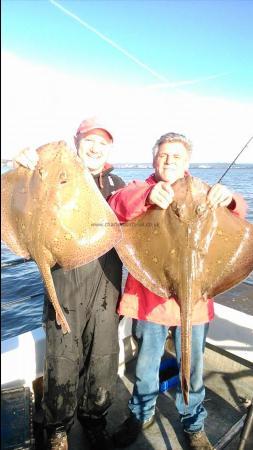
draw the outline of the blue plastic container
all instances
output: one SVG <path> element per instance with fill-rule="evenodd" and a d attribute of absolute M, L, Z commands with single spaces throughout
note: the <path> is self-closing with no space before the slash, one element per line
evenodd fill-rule
<path fill-rule="evenodd" d="M 177 385 L 179 381 L 179 371 L 176 358 L 172 357 L 163 360 L 160 365 L 159 375 L 160 381 L 159 390 L 160 392 L 164 392 Z M 173 374 L 164 380 L 164 377 L 166 377 L 166 372 Z"/>

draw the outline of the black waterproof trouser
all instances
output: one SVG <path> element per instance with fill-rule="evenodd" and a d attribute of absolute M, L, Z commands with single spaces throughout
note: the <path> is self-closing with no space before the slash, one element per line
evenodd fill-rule
<path fill-rule="evenodd" d="M 70 334 L 63 335 L 61 328 L 56 324 L 54 308 L 47 298 L 45 302 L 46 350 L 44 377 L 44 393 L 43 404 L 46 426 L 51 427 L 63 425 L 67 428 L 72 424 L 76 408 L 80 419 L 87 417 L 98 417 L 104 414 L 111 404 L 117 377 L 119 348 L 118 339 L 118 317 L 116 309 L 121 287 L 122 265 L 114 249 L 99 259 L 79 268 L 64 272 L 62 268 L 53 268 L 52 273 L 58 298 L 71 330 Z M 78 383 L 83 380 L 82 386 Z"/>

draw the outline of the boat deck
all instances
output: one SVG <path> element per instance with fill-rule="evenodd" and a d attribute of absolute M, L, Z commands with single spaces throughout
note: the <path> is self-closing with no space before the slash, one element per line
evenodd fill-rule
<path fill-rule="evenodd" d="M 212 339 L 208 339 L 205 354 L 205 363 L 204 380 L 206 388 L 205 406 L 209 415 L 205 422 L 205 429 L 210 441 L 216 450 L 226 449 L 231 450 L 238 450 L 238 446 L 249 404 L 252 400 L 253 388 L 252 336 L 253 296 L 253 286 L 243 283 L 228 292 L 216 297 L 218 312 L 213 322 L 213 326 L 221 321 L 219 326 L 210 330 Z M 127 448 L 131 450 L 186 450 L 187 446 L 177 411 L 174 404 L 176 388 L 174 387 L 165 392 L 159 394 L 156 411 L 156 421 L 154 425 L 140 434 L 136 442 Z M 118 377 L 115 400 L 108 414 L 108 432 L 113 433 L 129 414 L 127 404 L 132 392 L 134 378 L 136 359 L 132 359 L 120 368 L 123 375 Z M 69 450 L 81 450 L 90 448 L 79 422 L 76 420 L 69 436 Z M 253 428 L 245 446 L 243 450 L 253 450 Z M 166 347 L 165 357 L 173 355 L 173 344 L 169 338 Z M 232 324 L 219 318 L 220 308 L 225 308 L 225 319 L 232 320 Z M 231 342 L 230 328 L 233 338 Z"/>
<path fill-rule="evenodd" d="M 204 377 L 206 388 L 205 406 L 208 414 L 205 424 L 206 432 L 215 449 L 220 450 L 224 448 L 231 450 L 238 450 L 238 444 L 240 440 L 240 434 L 248 407 L 252 399 L 253 387 L 253 365 L 250 361 L 233 359 L 228 351 L 226 356 L 216 348 L 208 343 L 205 353 L 205 368 Z M 146 431 L 140 434 L 136 442 L 127 448 L 131 450 L 183 450 L 187 448 L 178 414 L 174 403 L 176 388 L 172 387 L 167 392 L 159 394 L 156 411 L 156 423 Z M 126 363 L 123 376 L 118 376 L 115 400 L 108 413 L 108 432 L 114 433 L 118 427 L 128 416 L 128 409 L 127 404 L 132 392 L 134 378 L 136 358 Z M 79 422 L 76 420 L 69 436 L 69 450 L 89 450 L 89 445 L 86 440 Z M 46 446 L 41 427 L 39 424 L 36 439 L 35 450 L 45 450 Z M 164 357 L 170 357 L 173 350 L 171 340 L 168 339 Z M 244 449 L 245 450 L 253 450 L 253 429 Z M 34 416 L 39 419 L 39 410 Z M 233 428 L 238 429 L 233 434 Z M 120 366 L 121 372 L 124 367 Z"/>
<path fill-rule="evenodd" d="M 242 365 L 212 350 L 207 347 L 205 358 L 205 379 L 206 391 L 205 406 L 208 412 L 208 416 L 205 423 L 206 432 L 211 442 L 217 450 L 224 448 L 231 450 L 237 450 L 240 439 L 240 434 L 243 424 L 243 418 L 247 411 L 247 406 L 250 402 L 253 390 L 253 378 L 252 367 Z M 149 429 L 140 434 L 136 442 L 127 448 L 131 450 L 176 450 L 187 449 L 180 421 L 174 404 L 175 394 L 175 387 L 165 393 L 161 393 L 158 398 L 156 412 L 156 423 Z M 128 415 L 127 403 L 132 391 L 136 359 L 126 364 L 126 370 L 124 376 L 118 378 L 116 397 L 108 415 L 108 429 L 112 434 Z M 86 440 L 81 427 L 76 420 L 69 437 L 69 450 L 89 449 L 89 445 Z M 222 439 L 226 433 L 230 434 L 233 426 L 239 429 L 231 441 L 226 436 L 222 444 Z M 248 439 L 244 450 L 253 450 L 253 432 Z"/>
<path fill-rule="evenodd" d="M 211 442 L 216 450 L 226 449 L 231 450 L 238 450 L 240 436 L 248 406 L 252 400 L 253 388 L 253 341 L 252 337 L 253 293 L 252 285 L 243 284 L 216 298 L 217 306 L 216 319 L 211 323 L 205 354 L 205 365 L 204 380 L 206 388 L 205 406 L 209 415 L 205 422 L 205 430 Z M 127 448 L 131 450 L 187 450 L 187 447 L 178 414 L 174 404 L 176 387 L 172 387 L 167 392 L 159 394 L 156 411 L 156 421 L 154 425 L 139 435 L 137 441 Z M 121 358 L 121 362 L 117 384 L 115 400 L 108 414 L 108 430 L 111 434 L 116 431 L 118 427 L 128 416 L 128 409 L 127 404 L 132 392 L 134 378 L 136 359 L 131 359 L 128 353 L 129 345 L 123 347 L 125 358 Z M 25 346 L 18 348 L 18 341 L 22 339 L 13 338 L 10 343 L 15 357 L 15 372 L 12 380 L 14 384 L 16 378 L 21 380 L 25 377 L 18 373 L 18 366 L 23 367 L 23 361 L 34 351 L 36 355 L 36 367 L 39 374 L 42 370 L 41 366 L 44 341 L 34 341 L 32 332 L 27 336 L 23 336 Z M 79 422 L 76 420 L 69 436 L 69 450 L 82 450 L 90 448 Z M 36 450 L 45 450 L 45 444 L 40 425 L 36 434 Z M 253 450 L 253 429 L 252 431 L 243 450 Z M 173 345 L 169 337 L 166 347 L 165 357 L 171 356 L 173 352 Z M 15 346 L 19 351 L 20 361 L 15 352 Z M 8 353 L 6 348 L 2 358 L 7 357 Z M 39 421 L 40 410 L 35 415 Z M 132 338 L 126 334 L 126 340 Z M 29 372 L 33 372 L 27 365 Z M 7 372 L 12 375 L 12 370 Z M 29 343 L 34 345 L 29 347 Z"/>

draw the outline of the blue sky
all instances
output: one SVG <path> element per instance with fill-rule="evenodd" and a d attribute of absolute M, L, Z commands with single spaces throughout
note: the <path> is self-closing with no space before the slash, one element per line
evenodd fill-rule
<path fill-rule="evenodd" d="M 208 1 L 202 0 L 154 1 L 136 0 L 92 1 L 2 0 L 2 50 L 34 65 L 43 65 L 81 79 L 90 80 L 107 90 L 106 83 L 120 85 L 125 92 L 130 92 L 131 88 L 146 88 L 157 105 L 157 101 L 170 104 L 169 95 L 188 95 L 200 98 L 206 97 L 224 102 L 239 102 L 247 107 L 253 103 L 253 0 L 216 0 Z M 181 116 L 186 115 L 182 110 L 183 102 L 181 98 Z M 153 99 L 147 103 L 154 109 Z M 188 99 L 184 107 L 189 110 Z M 245 141 L 250 137 L 244 133 Z M 39 83 L 43 85 L 43 76 Z M 194 106 L 192 115 L 197 110 Z M 180 120 L 176 123 L 180 128 Z"/>

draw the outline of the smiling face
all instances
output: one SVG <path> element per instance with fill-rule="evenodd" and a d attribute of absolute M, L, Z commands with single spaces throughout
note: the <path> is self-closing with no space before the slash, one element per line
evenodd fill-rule
<path fill-rule="evenodd" d="M 187 171 L 189 167 L 189 160 L 190 156 L 188 151 L 183 143 L 179 142 L 165 142 L 161 144 L 160 143 L 158 151 L 153 161 L 153 166 L 155 170 L 155 177 L 157 181 L 168 181 L 172 184 L 179 179 L 184 177 L 185 171 Z"/>
<path fill-rule="evenodd" d="M 112 144 L 112 139 L 106 131 L 99 129 L 95 129 L 89 132 L 88 132 L 82 136 L 76 144 L 77 148 L 78 155 L 81 159 L 85 167 L 87 167 L 93 175 L 95 175 L 101 172 L 107 159 L 110 148 L 110 144 Z"/>

